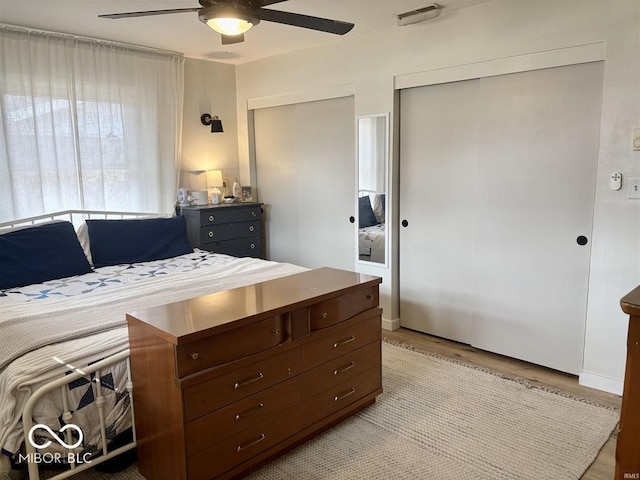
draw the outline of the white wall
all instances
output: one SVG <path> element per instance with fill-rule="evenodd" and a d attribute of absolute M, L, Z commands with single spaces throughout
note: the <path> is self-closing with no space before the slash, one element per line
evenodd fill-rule
<path fill-rule="evenodd" d="M 184 83 L 184 106 L 181 154 L 182 170 L 195 170 L 220 169 L 232 179 L 239 175 L 238 164 L 238 133 L 237 129 L 235 67 L 230 65 L 188 58 L 185 60 Z M 210 128 L 202 124 L 200 118 L 205 113 L 216 115 L 222 120 L 224 133 L 211 133 Z M 180 185 L 187 186 L 185 177 L 184 172 Z"/>
<path fill-rule="evenodd" d="M 602 42 L 606 42 L 603 108 L 598 169 L 584 363 L 582 383 L 613 391 L 621 389 L 624 370 L 627 319 L 618 306 L 619 299 L 640 282 L 640 201 L 627 200 L 624 189 L 617 192 L 608 189 L 608 177 L 614 171 L 621 171 L 625 178 L 640 177 L 640 152 L 631 151 L 631 127 L 640 125 L 640 0 L 494 0 L 476 6 L 443 14 L 434 20 L 407 27 L 394 27 L 368 34 L 352 35 L 322 46 L 237 66 L 237 94 L 240 172 L 245 182 L 251 180 L 248 127 L 247 102 L 257 99 L 290 95 L 295 92 L 317 93 L 348 84 L 355 92 L 355 115 L 390 111 L 394 122 L 394 77 L 418 72 L 486 62 L 493 60 Z M 361 271 L 383 276 L 382 303 L 387 318 L 394 319 L 397 314 L 397 257 L 393 257 L 388 268 L 357 266 Z M 389 200 L 397 209 L 397 154 Z M 398 220 L 397 211 L 392 223 L 391 244 L 395 245 Z M 398 142 L 393 138 L 391 149 L 396 152 Z"/>

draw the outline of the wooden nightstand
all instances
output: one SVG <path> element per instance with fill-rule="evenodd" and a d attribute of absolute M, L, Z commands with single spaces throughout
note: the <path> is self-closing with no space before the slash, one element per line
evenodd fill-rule
<path fill-rule="evenodd" d="M 237 478 L 371 404 L 381 391 L 381 313 L 378 289 L 380 278 L 329 268 L 321 268 L 252 285 L 127 314 L 130 343 L 139 470 L 146 479 L 201 480 Z"/>
<path fill-rule="evenodd" d="M 182 214 L 186 219 L 189 241 L 194 248 L 241 257 L 248 257 L 263 258 L 263 240 L 262 203 L 234 203 L 216 205 L 183 207 Z"/>

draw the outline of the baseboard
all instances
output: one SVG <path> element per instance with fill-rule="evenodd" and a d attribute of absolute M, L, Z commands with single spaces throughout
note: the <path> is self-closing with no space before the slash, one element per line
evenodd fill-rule
<path fill-rule="evenodd" d="M 393 320 L 387 319 L 383 317 L 382 320 L 382 329 L 385 330 L 392 331 L 396 330 L 400 328 L 400 319 L 395 319 Z"/>
<path fill-rule="evenodd" d="M 582 372 L 579 376 L 579 383 L 580 385 L 592 388 L 621 396 L 623 391 L 623 381 L 609 378 L 586 372 Z"/>

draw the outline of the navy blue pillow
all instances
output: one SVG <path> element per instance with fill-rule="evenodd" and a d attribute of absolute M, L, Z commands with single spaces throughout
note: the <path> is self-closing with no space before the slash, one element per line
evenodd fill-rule
<path fill-rule="evenodd" d="M 61 221 L 33 226 L 16 230 L 0 235 L 0 289 L 14 288 L 72 276 L 90 273 L 92 270 L 76 235 L 73 225 L 66 221 Z"/>
<path fill-rule="evenodd" d="M 186 223 L 184 216 L 177 217 L 127 220 L 86 220 L 92 259 L 95 267 L 144 262 L 169 258 L 193 252 L 187 236 Z"/>
<path fill-rule="evenodd" d="M 369 196 L 359 197 L 359 228 L 362 228 L 379 224 L 372 209 L 370 200 Z"/>

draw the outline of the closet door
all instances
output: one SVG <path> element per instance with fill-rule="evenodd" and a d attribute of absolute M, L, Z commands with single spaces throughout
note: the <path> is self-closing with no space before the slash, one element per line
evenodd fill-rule
<path fill-rule="evenodd" d="M 401 93 L 401 216 L 409 225 L 400 231 L 401 321 L 404 326 L 471 344 L 480 348 L 576 374 L 581 372 L 589 270 L 590 246 L 602 95 L 602 62 L 597 62 L 406 90 Z"/>
<path fill-rule="evenodd" d="M 348 221 L 350 216 L 354 216 L 355 180 L 355 129 L 353 96 L 334 99 L 254 110 L 257 188 L 260 201 L 266 203 L 266 255 L 269 260 L 293 263 L 311 268 L 326 266 L 353 270 L 355 257 L 354 225 Z"/>

